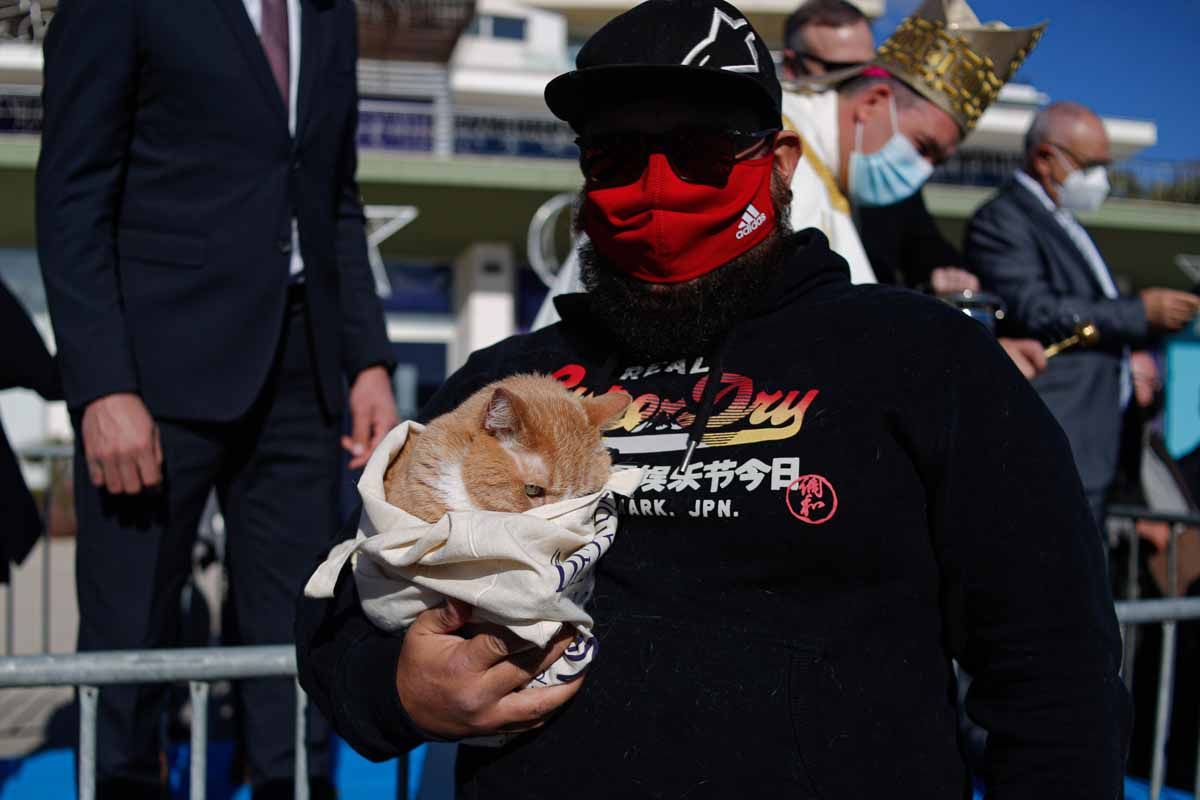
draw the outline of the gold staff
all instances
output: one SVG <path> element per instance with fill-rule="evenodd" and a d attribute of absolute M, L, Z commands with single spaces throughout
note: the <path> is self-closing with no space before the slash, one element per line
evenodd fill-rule
<path fill-rule="evenodd" d="M 1044 352 L 1046 359 L 1051 358 L 1065 350 L 1079 345 L 1092 346 L 1100 340 L 1100 333 L 1096 325 L 1090 322 L 1086 323 L 1081 322 L 1077 326 L 1073 335 L 1046 348 Z"/>

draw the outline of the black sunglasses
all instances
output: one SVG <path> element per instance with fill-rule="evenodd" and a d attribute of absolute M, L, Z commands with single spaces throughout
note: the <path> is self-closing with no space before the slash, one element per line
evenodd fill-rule
<path fill-rule="evenodd" d="M 686 182 L 720 187 L 724 186 L 735 164 L 781 130 L 777 128 L 751 132 L 699 127 L 683 127 L 661 134 L 652 134 L 634 131 L 621 131 L 594 135 L 586 134 L 576 138 L 580 151 L 580 165 L 588 189 L 611 188 L 635 183 L 645 172 L 650 153 L 663 152 L 676 176 Z"/>
<path fill-rule="evenodd" d="M 862 66 L 862 62 L 854 61 L 842 62 L 844 61 L 831 61 L 807 52 L 797 51 L 793 59 L 793 67 L 799 67 L 798 71 L 804 74 L 811 74 L 805 66 L 803 60 L 807 59 L 820 65 L 828 73 L 836 72 Z"/>

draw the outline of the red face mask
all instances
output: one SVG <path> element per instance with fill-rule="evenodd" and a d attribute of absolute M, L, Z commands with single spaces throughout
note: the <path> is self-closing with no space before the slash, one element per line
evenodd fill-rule
<path fill-rule="evenodd" d="M 772 154 L 735 163 L 723 188 L 686 182 L 676 176 L 664 154 L 651 152 L 646 170 L 638 181 L 628 185 L 587 191 L 583 211 L 583 227 L 597 250 L 622 271 L 638 279 L 654 283 L 678 283 L 706 274 L 751 249 L 769 235 L 777 223 L 770 190 L 774 159 Z"/>

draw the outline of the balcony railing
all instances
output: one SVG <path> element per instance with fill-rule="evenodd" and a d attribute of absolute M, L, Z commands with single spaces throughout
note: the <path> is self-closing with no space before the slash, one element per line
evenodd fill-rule
<path fill-rule="evenodd" d="M 446 63 L 460 35 L 475 14 L 475 0 L 355 0 L 358 10 L 360 49 L 366 57 L 413 60 Z M 42 40 L 60 0 L 0 0 L 0 41 L 9 40 L 37 42 Z"/>
<path fill-rule="evenodd" d="M 58 4 L 58 0 L 0 0 L 0 42 L 7 40 L 14 40 L 30 42 L 40 41 L 44 36 L 48 24 Z"/>
<path fill-rule="evenodd" d="M 551 116 L 508 112 L 493 108 L 453 106 L 444 88 L 421 96 L 400 99 L 394 96 L 364 97 L 360 105 L 358 142 L 361 149 L 450 157 L 454 155 L 541 159 L 575 159 L 578 153 L 570 127 Z M 1115 164 L 1109 172 L 1114 197 L 1200 204 L 1200 161 L 1130 159 Z M 936 169 L 932 179 L 933 183 L 990 188 L 1002 184 L 1023 163 L 1020 154 L 964 150 Z M 0 86 L 0 134 L 37 134 L 42 127 L 42 109 L 37 87 Z M 364 66 L 364 77 L 371 86 L 395 89 L 385 79 Z"/>
<path fill-rule="evenodd" d="M 360 53 L 369 58 L 435 62 L 444 64 L 448 61 L 458 39 L 474 15 L 475 0 L 357 0 Z"/>
<path fill-rule="evenodd" d="M 466 108 L 450 108 L 452 139 L 451 153 L 464 155 L 554 159 L 575 159 L 579 153 L 574 142 L 574 134 L 568 126 L 554 118 L 506 113 L 492 109 Z M 435 133 L 437 129 L 438 109 L 433 103 L 370 98 L 361 102 L 358 143 L 363 150 L 388 150 L 413 153 L 437 153 Z"/>
<path fill-rule="evenodd" d="M 1200 161 L 1176 161 L 1136 158 L 1118 162 L 1111 167 L 1109 176 L 1113 197 L 1195 204 L 1200 204 Z M 995 187 L 1004 182 L 1023 164 L 1023 155 L 1016 153 L 968 151 L 959 153 L 937 168 L 931 180 L 936 183 L 965 186 Z"/>
<path fill-rule="evenodd" d="M 38 134 L 42 126 L 42 108 L 39 87 L 5 87 L 0 92 L 0 133 L 11 134 Z"/>

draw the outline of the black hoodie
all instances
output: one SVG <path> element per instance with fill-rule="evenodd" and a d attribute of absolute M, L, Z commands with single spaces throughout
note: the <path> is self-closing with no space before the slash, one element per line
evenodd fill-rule
<path fill-rule="evenodd" d="M 462 746 L 457 760 L 460 798 L 790 797 L 835 800 L 882 797 L 958 800 L 971 794 L 957 743 L 953 657 L 975 676 L 966 709 L 989 733 L 985 778 L 993 798 L 1119 798 L 1130 704 L 1119 676 L 1120 644 L 1100 545 L 1064 435 L 1029 385 L 980 325 L 940 302 L 894 288 L 850 285 L 845 264 L 817 231 L 797 233 L 780 286 L 711 353 L 696 353 L 668 364 L 623 363 L 581 296 L 561 298 L 562 323 L 478 352 L 443 387 L 423 416 L 445 412 L 487 383 L 516 372 L 554 373 L 569 386 L 599 393 L 618 386 L 633 395 L 639 414 L 607 438 L 618 462 L 647 466 L 648 477 L 627 505 L 617 541 L 597 569 L 598 585 L 590 606 L 602 648 L 580 693 L 549 725 L 498 750 Z M 370 759 L 392 757 L 422 741 L 398 702 L 393 679 L 401 640 L 374 630 L 358 610 L 353 581 L 344 573 L 334 601 L 301 601 L 297 636 L 301 683 L 346 739 Z"/>

